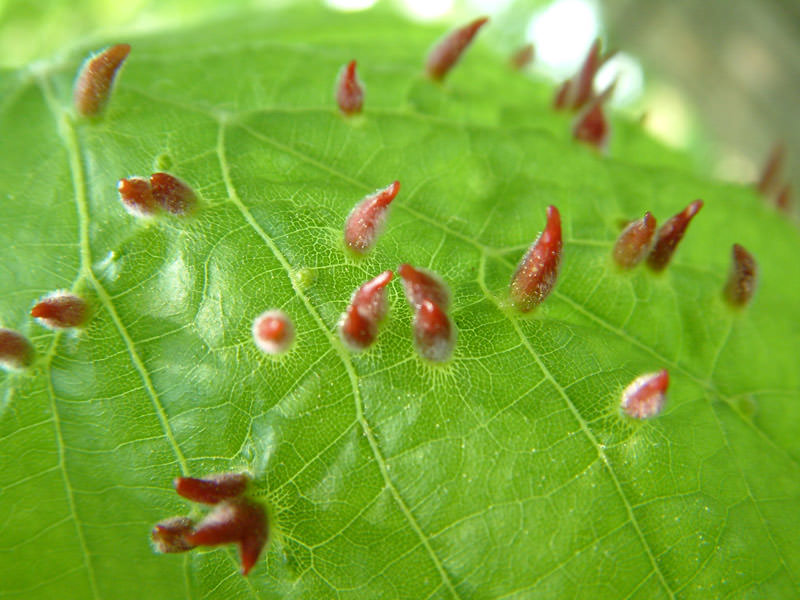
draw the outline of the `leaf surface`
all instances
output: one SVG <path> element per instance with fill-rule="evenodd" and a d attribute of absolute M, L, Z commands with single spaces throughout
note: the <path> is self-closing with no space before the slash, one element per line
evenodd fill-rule
<path fill-rule="evenodd" d="M 425 52 L 442 33 L 381 12 L 349 16 L 302 8 L 130 37 L 133 48 L 103 118 L 82 121 L 71 110 L 71 87 L 78 65 L 96 44 L 0 77 L 0 190 L 4 225 L 0 230 L 0 323 L 28 334 L 39 354 L 31 371 L 0 374 L 0 590 L 7 598 L 627 598 L 792 597 L 800 584 L 797 507 L 800 495 L 800 303 L 800 236 L 748 189 L 707 181 L 628 124 L 616 122 L 610 157 L 571 142 L 568 117 L 550 112 L 550 88 L 511 71 L 478 40 L 442 86 L 421 75 Z M 148 544 L 149 529 L 157 520 L 195 510 L 172 491 L 172 477 L 241 470 L 254 472 L 257 496 L 271 509 L 272 543 L 248 579 L 239 576 L 237 554 L 228 548 L 159 557 Z M 450 283 L 459 338 L 453 361 L 439 368 L 423 362 L 413 350 L 410 311 L 397 280 L 389 287 L 390 313 L 373 350 L 353 355 L 337 339 L 336 324 L 357 285 L 404 262 L 432 269 Z M 652 211 L 661 223 L 697 197 L 706 201 L 665 274 L 617 271 L 609 260 L 619 223 Z M 507 286 L 516 263 L 541 229 L 547 204 L 559 206 L 566 243 L 560 279 L 548 301 L 528 317 L 509 309 Z M 167 170 L 191 184 L 202 199 L 194 217 L 140 221 L 125 212 L 115 192 L 118 178 Z M 357 200 L 396 179 L 403 184 L 377 248 L 365 259 L 352 258 L 342 247 L 342 223 Z M 665 414 L 649 423 L 633 423 L 619 416 L 619 393 L 636 375 L 668 368 L 672 382 Z M 82 332 L 53 333 L 26 317 L 36 298 L 60 287 L 86 295 L 95 309 Z M 734 313 L 721 300 L 733 243 L 743 244 L 759 261 L 762 282 L 751 307 Z M 261 354 L 251 341 L 251 322 L 273 306 L 292 315 L 299 336 L 292 352 L 278 360 Z M 355 57 L 367 89 L 364 118 L 344 120 L 335 108 L 332 86 L 340 66 Z"/>

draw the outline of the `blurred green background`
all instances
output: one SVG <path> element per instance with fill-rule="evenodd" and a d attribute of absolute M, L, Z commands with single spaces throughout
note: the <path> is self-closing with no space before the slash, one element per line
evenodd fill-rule
<path fill-rule="evenodd" d="M 51 57 L 85 37 L 101 40 L 118 34 L 216 18 L 245 9 L 273 8 L 302 1 L 323 3 L 340 10 L 397 10 L 417 19 L 448 24 L 480 14 L 491 14 L 494 26 L 483 37 L 503 55 L 529 40 L 537 46 L 537 57 L 530 75 L 561 80 L 574 71 L 592 40 L 600 34 L 608 46 L 622 51 L 598 79 L 609 83 L 617 73 L 620 78 L 615 104 L 634 119 L 642 117 L 649 131 L 669 145 L 692 152 L 701 168 L 714 177 L 739 182 L 753 182 L 773 144 L 782 139 L 790 150 L 785 174 L 797 190 L 800 183 L 800 121 L 795 114 L 800 92 L 800 2 L 791 0 L 456 0 L 195 0 L 0 0 L 0 66 L 15 67 Z"/>

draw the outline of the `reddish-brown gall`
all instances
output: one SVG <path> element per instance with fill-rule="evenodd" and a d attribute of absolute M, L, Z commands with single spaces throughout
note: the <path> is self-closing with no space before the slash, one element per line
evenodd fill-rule
<path fill-rule="evenodd" d="M 148 179 L 138 176 L 134 176 L 126 179 L 119 180 L 117 187 L 122 202 L 128 212 L 136 216 L 151 216 L 160 208 L 153 197 L 150 183 Z"/>
<path fill-rule="evenodd" d="M 179 495 L 192 501 L 207 504 L 216 504 L 220 501 L 238 497 L 244 493 L 250 480 L 248 475 L 241 473 L 220 473 L 201 478 L 177 477 L 172 484 Z"/>
<path fill-rule="evenodd" d="M 703 206 L 702 200 L 695 200 L 682 211 L 669 219 L 659 228 L 656 234 L 654 243 L 647 259 L 648 266 L 655 271 L 662 271 L 669 263 L 679 242 L 683 237 L 690 222 Z"/>
<path fill-rule="evenodd" d="M 659 415 L 663 409 L 666 398 L 666 393 L 669 383 L 669 375 L 665 369 L 655 373 L 649 373 L 638 377 L 626 387 L 622 394 L 621 405 L 622 410 L 630 417 L 638 419 L 648 419 Z"/>
<path fill-rule="evenodd" d="M 429 77 L 440 82 L 456 64 L 479 30 L 488 21 L 488 17 L 481 17 L 468 24 L 449 33 L 435 45 L 428 55 L 426 65 L 426 71 Z"/>
<path fill-rule="evenodd" d="M 168 212 L 177 215 L 183 215 L 191 211 L 196 202 L 196 197 L 195 193 L 190 186 L 181 180 L 167 173 L 162 172 L 158 172 L 150 175 L 150 183 L 152 196 L 156 203 Z"/>
<path fill-rule="evenodd" d="M 119 68 L 130 52 L 131 48 L 129 44 L 117 44 L 106 49 L 99 54 L 87 60 L 82 66 L 75 83 L 73 94 L 74 103 L 77 110 L 82 116 L 95 116 L 102 112 L 109 100 L 114 80 Z"/>
<path fill-rule="evenodd" d="M 33 362 L 35 355 L 34 348 L 28 339 L 21 334 L 13 330 L 0 328 L 0 367 L 10 370 L 21 370 L 30 366 Z"/>
<path fill-rule="evenodd" d="M 393 271 L 387 270 L 365 283 L 356 290 L 350 303 L 355 306 L 362 315 L 377 322 L 381 321 L 388 312 L 388 304 L 386 291 L 386 287 L 393 278 Z"/>
<path fill-rule="evenodd" d="M 194 522 L 187 517 L 179 516 L 163 520 L 155 525 L 151 532 L 151 539 L 156 551 L 160 553 L 177 553 L 189 551 L 196 546 L 187 540 L 187 536 L 191 535 L 194 530 Z"/>
<path fill-rule="evenodd" d="M 582 108 L 595 98 L 594 81 L 597 72 L 603 64 L 613 56 L 616 52 L 610 52 L 604 55 L 601 54 L 601 43 L 598 38 L 591 46 L 579 71 L 571 78 L 567 80 L 557 89 L 553 103 L 554 108 L 576 111 Z"/>
<path fill-rule="evenodd" d="M 345 243 L 351 250 L 359 254 L 366 254 L 374 245 L 383 228 L 390 204 L 398 194 L 400 187 L 399 181 L 395 181 L 385 188 L 378 190 L 374 193 L 367 196 L 352 210 L 346 221 L 344 233 Z"/>
<path fill-rule="evenodd" d="M 364 87 L 357 75 L 356 70 L 356 62 L 355 59 L 342 68 L 337 78 L 336 87 L 336 101 L 341 112 L 346 115 L 353 115 L 361 112 L 363 107 L 364 93 Z"/>
<path fill-rule="evenodd" d="M 727 282 L 724 288 L 724 296 L 728 303 L 735 307 L 742 307 L 749 304 L 755 292 L 758 276 L 757 264 L 753 256 L 745 248 L 738 244 L 734 244 L 732 248 L 732 263 Z"/>
<path fill-rule="evenodd" d="M 562 252 L 562 237 L 560 216 L 559 212 L 555 206 L 548 206 L 547 211 L 547 222 L 544 230 L 531 246 L 521 260 L 512 278 L 510 289 L 511 299 L 516 308 L 523 312 L 528 312 L 543 302 L 555 285 L 558 276 Z"/>
<path fill-rule="evenodd" d="M 213 546 L 234 543 L 238 544 L 243 575 L 247 575 L 255 564 L 268 540 L 268 521 L 266 512 L 261 505 L 245 498 L 237 498 L 222 501 L 197 525 L 194 531 L 186 536 L 188 542 L 196 546 Z"/>
<path fill-rule="evenodd" d="M 648 254 L 656 228 L 656 220 L 651 213 L 647 212 L 642 219 L 633 221 L 626 226 L 619 236 L 613 250 L 613 258 L 617 265 L 624 269 L 631 269 L 640 263 Z"/>
<path fill-rule="evenodd" d="M 55 292 L 42 299 L 32 308 L 30 315 L 34 317 L 42 324 L 53 329 L 60 329 L 84 326 L 88 318 L 89 309 L 86 301 L 82 298 L 68 292 Z"/>
<path fill-rule="evenodd" d="M 378 321 L 363 314 L 356 305 L 350 304 L 343 315 L 339 324 L 340 337 L 347 347 L 356 352 L 364 350 L 369 347 L 376 341 L 378 332 Z"/>
<path fill-rule="evenodd" d="M 573 126 L 572 132 L 574 138 L 603 151 L 607 150 L 611 131 L 611 126 L 605 113 L 604 104 L 611 96 L 616 84 L 615 80 L 610 86 L 599 95 L 591 99 L 576 117 Z"/>
<path fill-rule="evenodd" d="M 446 312 L 433 301 L 426 299 L 415 313 L 413 324 L 414 339 L 416 348 L 419 354 L 426 359 L 433 362 L 446 362 L 452 354 L 456 340 L 456 330 Z"/>
<path fill-rule="evenodd" d="M 290 348 L 295 336 L 295 330 L 291 319 L 284 311 L 273 309 L 262 313 L 253 321 L 252 333 L 255 344 L 264 353 L 273 355 L 284 353 Z"/>
<path fill-rule="evenodd" d="M 523 46 L 513 53 L 510 60 L 511 66 L 516 69 L 521 70 L 525 68 L 533 62 L 535 54 L 535 49 L 534 44 L 530 43 Z"/>
<path fill-rule="evenodd" d="M 771 196 L 777 192 L 780 185 L 781 175 L 786 158 L 786 146 L 781 142 L 777 142 L 773 147 L 767 160 L 762 169 L 757 186 L 758 191 L 767 196 Z"/>
<path fill-rule="evenodd" d="M 787 183 L 780 189 L 776 197 L 776 204 L 779 209 L 785 212 L 790 212 L 792 207 L 792 191 L 791 184 Z"/>
<path fill-rule="evenodd" d="M 402 279 L 404 290 L 408 301 L 415 310 L 419 310 L 425 300 L 431 300 L 443 310 L 447 310 L 450 302 L 450 295 L 448 287 L 440 277 L 434 273 L 425 269 L 413 267 L 405 263 L 398 266 L 398 272 Z"/>

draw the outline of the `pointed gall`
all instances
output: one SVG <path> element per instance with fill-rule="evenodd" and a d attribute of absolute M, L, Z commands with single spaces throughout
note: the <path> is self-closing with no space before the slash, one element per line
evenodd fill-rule
<path fill-rule="evenodd" d="M 416 348 L 419 354 L 426 359 L 433 362 L 443 362 L 449 359 L 454 349 L 456 338 L 456 330 L 445 311 L 434 302 L 426 298 L 415 313 L 413 324 L 414 339 Z"/>
<path fill-rule="evenodd" d="M 34 359 L 35 353 L 32 345 L 26 337 L 16 331 L 0 328 L 0 367 L 9 370 L 21 370 L 31 365 Z"/>
<path fill-rule="evenodd" d="M 610 136 L 610 124 L 605 114 L 603 105 L 612 94 L 616 84 L 616 79 L 605 91 L 591 100 L 575 119 L 572 132 L 574 138 L 603 151 L 607 149 Z"/>
<path fill-rule="evenodd" d="M 194 532 L 194 522 L 187 517 L 183 517 L 179 516 L 166 519 L 156 524 L 151 531 L 151 539 L 156 551 L 160 553 L 177 553 L 189 551 L 196 546 L 189 542 L 186 537 Z"/>
<path fill-rule="evenodd" d="M 441 81 L 458 61 L 480 28 L 488 21 L 488 17 L 483 17 L 475 20 L 465 26 L 448 33 L 444 38 L 440 40 L 430 52 L 427 58 L 426 69 L 428 76 L 437 81 Z"/>
<path fill-rule="evenodd" d="M 791 184 L 786 183 L 780 190 L 777 195 L 776 200 L 776 204 L 779 209 L 785 212 L 790 212 L 792 207 L 791 190 Z"/>
<path fill-rule="evenodd" d="M 558 89 L 554 98 L 553 106 L 557 109 L 577 110 L 583 107 L 595 97 L 594 88 L 594 79 L 601 66 L 613 56 L 616 52 L 611 52 L 601 55 L 601 43 L 598 38 L 592 45 L 579 71 L 571 78 L 565 81 Z"/>
<path fill-rule="evenodd" d="M 520 262 L 512 278 L 510 289 L 511 298 L 514 305 L 522 312 L 528 312 L 543 302 L 554 286 L 558 275 L 562 251 L 562 241 L 560 215 L 555 206 L 548 206 L 547 211 L 547 223 L 544 230 L 531 246 Z"/>
<path fill-rule="evenodd" d="M 377 340 L 378 326 L 377 321 L 363 315 L 354 304 L 350 304 L 343 315 L 339 325 L 340 336 L 345 345 L 353 351 L 358 352 L 364 350 L 373 344 Z"/>
<path fill-rule="evenodd" d="M 356 61 L 354 60 L 342 68 L 337 78 L 336 89 L 336 100 L 339 108 L 343 114 L 348 115 L 358 114 L 362 111 L 364 95 L 364 87 L 356 73 Z"/>
<path fill-rule="evenodd" d="M 513 67 L 518 70 L 522 70 L 532 63 L 534 59 L 535 49 L 533 43 L 528 43 L 517 50 L 511 57 L 510 62 Z"/>
<path fill-rule="evenodd" d="M 274 355 L 286 352 L 294 341 L 295 333 L 293 324 L 289 316 L 283 311 L 275 309 L 263 312 L 254 321 L 252 327 L 252 334 L 256 346 L 265 353 Z"/>
<path fill-rule="evenodd" d="M 780 183 L 781 172 L 786 158 L 786 148 L 784 144 L 779 142 L 775 144 L 762 170 L 757 186 L 758 191 L 765 195 L 771 195 L 776 192 Z"/>
<path fill-rule="evenodd" d="M 85 300 L 68 292 L 56 292 L 47 296 L 37 303 L 29 314 L 38 319 L 40 323 L 52 329 L 59 329 L 77 327 L 84 325 L 88 317 L 88 306 Z"/>
<path fill-rule="evenodd" d="M 447 310 L 450 302 L 450 294 L 447 286 L 438 275 L 425 269 L 418 269 L 404 263 L 398 267 L 398 272 L 402 278 L 404 290 L 408 301 L 415 310 L 419 310 L 425 300 L 431 300 L 443 310 Z"/>
<path fill-rule="evenodd" d="M 365 283 L 357 289 L 339 323 L 339 331 L 342 341 L 352 350 L 357 352 L 366 349 L 376 341 L 379 323 L 385 316 L 388 311 L 388 305 L 386 297 L 386 287 L 393 277 L 392 270 L 387 270 Z"/>
<path fill-rule="evenodd" d="M 363 316 L 378 322 L 384 318 L 388 311 L 388 304 L 386 294 L 386 287 L 393 277 L 393 271 L 387 270 L 365 283 L 357 289 L 350 303 L 355 306 Z"/>
<path fill-rule="evenodd" d="M 250 479 L 246 474 L 230 472 L 211 475 L 203 478 L 177 477 L 173 482 L 174 488 L 179 495 L 192 501 L 207 504 L 216 504 L 223 500 L 234 498 L 243 494 L 246 489 Z"/>
<path fill-rule="evenodd" d="M 632 268 L 641 262 L 647 256 L 656 227 L 656 220 L 650 212 L 646 212 L 642 219 L 633 221 L 625 227 L 619 236 L 613 251 L 613 259 L 621 268 L 628 269 Z"/>
<path fill-rule="evenodd" d="M 193 207 L 196 201 L 196 196 L 191 187 L 181 180 L 169 174 L 162 172 L 158 172 L 150 175 L 150 183 L 152 196 L 156 203 L 161 206 L 164 210 L 176 215 L 183 215 L 189 212 Z"/>
<path fill-rule="evenodd" d="M 348 217 L 345 226 L 345 243 L 350 249 L 359 254 L 366 254 L 374 245 L 383 228 L 389 206 L 399 192 L 400 182 L 396 181 L 385 188 L 378 190 L 374 193 L 367 196 L 354 208 Z"/>
<path fill-rule="evenodd" d="M 585 105 L 593 96 L 593 87 L 595 75 L 600 65 L 601 43 L 598 38 L 591 46 L 586 58 L 579 71 L 572 79 L 567 82 L 567 89 L 564 106 L 569 109 L 576 110 Z"/>
<path fill-rule="evenodd" d="M 121 199 L 127 211 L 136 216 L 152 216 L 159 208 L 153 197 L 150 183 L 148 179 L 142 177 L 134 176 L 129 178 L 119 180 L 117 187 Z"/>
<path fill-rule="evenodd" d="M 667 220 L 658 230 L 654 244 L 647 259 L 648 266 L 655 271 L 662 271 L 669 263 L 679 242 L 681 241 L 690 222 L 703 206 L 702 200 L 696 200 L 687 206 L 684 210 Z"/>
<path fill-rule="evenodd" d="M 734 244 L 732 250 L 732 264 L 724 291 L 725 298 L 732 306 L 743 307 L 749 303 L 755 291 L 757 283 L 757 265 L 755 259 L 745 248 L 738 244 Z"/>
<path fill-rule="evenodd" d="M 82 116 L 93 116 L 102 112 L 109 99 L 114 79 L 119 68 L 130 52 L 131 48 L 129 44 L 117 44 L 106 49 L 101 53 L 87 60 L 83 65 L 76 80 L 73 93 L 73 97 L 76 109 Z"/>
<path fill-rule="evenodd" d="M 602 104 L 598 103 L 592 103 L 576 120 L 573 126 L 573 137 L 578 140 L 586 143 L 598 149 L 603 150 L 607 148 L 608 140 L 610 132 L 610 127 L 607 118 L 604 113 Z"/>
<path fill-rule="evenodd" d="M 266 512 L 261 505 L 243 498 L 221 501 L 197 526 L 195 531 L 185 536 L 188 542 L 196 546 L 213 546 L 231 543 L 238 543 L 243 575 L 247 575 L 258 559 L 268 539 L 268 522 Z"/>
<path fill-rule="evenodd" d="M 640 419 L 646 419 L 654 417 L 661 413 L 666 399 L 666 393 L 669 383 L 669 376 L 667 370 L 662 370 L 658 372 L 646 374 L 638 377 L 626 387 L 622 394 L 621 405 L 622 410 L 630 417 Z"/>
<path fill-rule="evenodd" d="M 553 107 L 558 110 L 566 108 L 571 92 L 571 80 L 567 80 L 562 83 L 556 91 L 553 102 Z"/>

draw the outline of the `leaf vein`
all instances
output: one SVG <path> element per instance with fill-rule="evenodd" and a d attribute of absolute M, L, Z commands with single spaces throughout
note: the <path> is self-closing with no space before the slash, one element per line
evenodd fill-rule
<path fill-rule="evenodd" d="M 361 399 L 357 375 L 346 350 L 327 327 L 308 297 L 291 276 L 292 268 L 285 256 L 258 223 L 240 198 L 232 180 L 225 150 L 225 120 L 221 118 L 218 129 L 217 152 L 224 182 L 232 203 L 238 208 L 244 218 L 261 238 L 284 268 L 294 290 L 306 307 L 309 314 L 336 350 L 348 374 L 355 403 L 356 417 L 366 437 L 383 479 L 393 498 L 414 532 L 418 536 L 441 578 L 453 598 L 460 598 L 444 567 L 443 563 L 431 546 L 430 542 L 389 476 L 385 459 L 363 412 L 363 403 Z M 285 151 L 293 154 L 297 152 L 286 146 Z M 327 168 L 320 164 L 320 168 Z"/>

